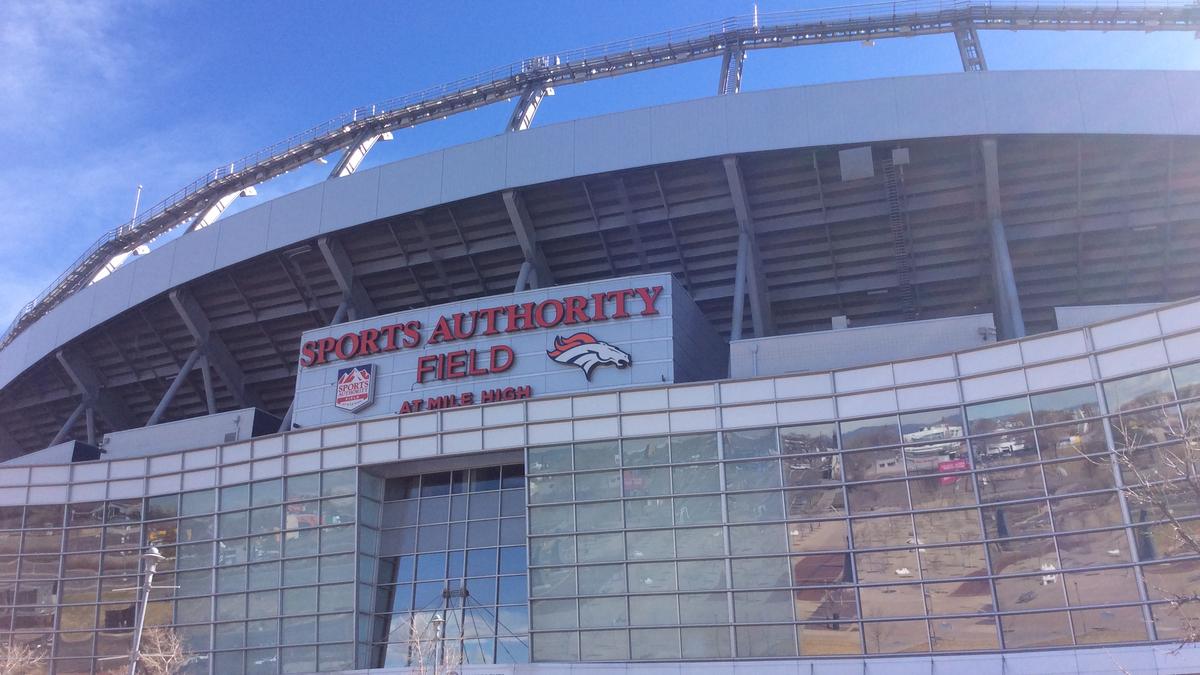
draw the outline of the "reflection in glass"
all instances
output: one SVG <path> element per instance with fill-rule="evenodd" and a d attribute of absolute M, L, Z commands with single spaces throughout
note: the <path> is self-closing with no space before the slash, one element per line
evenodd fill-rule
<path fill-rule="evenodd" d="M 881 417 L 841 422 L 841 447 L 845 450 L 898 444 L 900 440 L 897 418 L 893 416 Z"/>
<path fill-rule="evenodd" d="M 1031 426 L 1032 422 L 1030 412 L 1029 401 L 1024 397 L 1018 397 L 1009 399 L 967 406 L 966 411 L 968 422 L 969 434 L 975 435 L 1014 430 Z"/>

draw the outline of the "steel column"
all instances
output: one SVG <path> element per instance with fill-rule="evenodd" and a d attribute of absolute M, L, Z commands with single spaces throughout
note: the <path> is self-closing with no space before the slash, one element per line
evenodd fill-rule
<path fill-rule="evenodd" d="M 67 436 L 87 407 L 86 402 L 81 401 L 68 418 L 49 444 L 49 446 L 57 445 L 65 440 Z"/>
<path fill-rule="evenodd" d="M 345 149 L 334 165 L 328 177 L 330 179 L 343 177 L 353 174 L 358 168 L 369 152 L 378 141 L 392 140 L 393 136 L 391 132 L 377 133 L 373 131 L 367 131 L 356 137 Z"/>
<path fill-rule="evenodd" d="M 1025 337 L 1025 327 L 1006 234 L 1003 222 L 1000 195 L 996 138 L 981 139 L 981 152 L 983 161 L 986 199 L 986 213 L 991 249 L 995 312 L 1000 325 L 1000 332 L 1003 339 Z"/>
<path fill-rule="evenodd" d="M 217 412 L 215 392 L 211 375 L 211 366 L 207 357 L 203 357 L 201 361 L 201 371 L 204 389 L 205 398 L 208 414 L 213 414 Z"/>
<path fill-rule="evenodd" d="M 355 277 L 355 269 L 342 243 L 334 237 L 326 236 L 317 240 L 318 247 L 338 286 L 342 293 L 343 304 L 348 305 L 348 310 L 352 319 L 360 319 L 376 315 L 378 311 L 362 283 Z"/>
<path fill-rule="evenodd" d="M 739 260 L 745 255 L 745 263 L 740 265 L 735 280 L 735 303 L 739 296 L 736 290 L 736 284 L 744 279 L 751 306 L 752 320 L 756 337 L 763 337 L 774 333 L 774 326 L 768 288 L 761 263 L 761 254 L 756 240 L 754 223 L 750 209 L 737 157 L 724 157 L 723 162 L 739 230 Z M 741 240 L 745 237 L 744 246 Z"/>
<path fill-rule="evenodd" d="M 746 56 L 745 50 L 740 45 L 727 48 L 723 54 L 717 95 L 735 94 L 739 93 L 741 84 L 743 67 Z"/>
<path fill-rule="evenodd" d="M 197 362 L 202 356 L 201 348 L 196 348 L 189 355 L 181 367 L 178 373 L 160 400 L 145 426 L 152 426 L 157 424 L 175 397 L 178 390 Z"/>
<path fill-rule="evenodd" d="M 731 315 L 731 325 L 730 340 L 740 340 L 742 336 L 742 328 L 744 311 L 746 268 L 748 257 L 749 239 L 745 232 L 739 232 L 734 280 L 733 303 Z"/>
<path fill-rule="evenodd" d="M 964 72 L 987 71 L 987 63 L 979 39 L 978 33 L 975 27 L 969 24 L 957 24 L 954 29 L 954 34 Z"/>
<path fill-rule="evenodd" d="M 501 193 L 508 214 L 526 261 L 531 264 L 536 275 L 536 283 L 540 285 L 554 285 L 554 277 L 550 271 L 549 266 L 537 243 L 536 229 L 522 197 L 517 191 L 508 190 Z"/>
<path fill-rule="evenodd" d="M 240 406 L 265 407 L 259 397 L 245 382 L 244 374 L 222 339 L 212 329 L 208 318 L 192 295 L 184 287 L 170 292 L 170 300 L 196 342 L 196 346 L 203 351 L 209 363 L 217 372 L 234 398 Z"/>
<path fill-rule="evenodd" d="M 530 127 L 538 109 L 546 96 L 552 96 L 554 92 L 553 88 L 542 85 L 534 85 L 524 91 L 518 101 L 506 125 L 506 131 L 510 132 L 526 130 Z"/>
<path fill-rule="evenodd" d="M 61 349 L 55 355 L 67 374 L 82 394 L 87 408 L 98 410 L 108 423 L 115 429 L 126 429 L 131 427 L 131 417 L 123 401 L 101 384 L 100 377 L 79 352 L 67 349 Z"/>

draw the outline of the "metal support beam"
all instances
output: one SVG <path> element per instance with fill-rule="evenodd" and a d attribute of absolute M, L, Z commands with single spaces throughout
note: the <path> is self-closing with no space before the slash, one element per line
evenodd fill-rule
<path fill-rule="evenodd" d="M 202 350 L 212 368 L 214 368 L 239 405 L 265 408 L 261 400 L 255 392 L 246 385 L 243 372 L 219 335 L 212 331 L 210 321 L 192 295 L 185 289 L 181 288 L 170 292 L 169 296 L 172 304 L 195 340 L 197 348 Z"/>
<path fill-rule="evenodd" d="M 545 97 L 554 95 L 554 88 L 538 84 L 527 88 L 520 97 L 506 125 L 506 132 L 523 131 L 530 128 L 535 115 Z"/>
<path fill-rule="evenodd" d="M 616 179 L 616 190 L 626 224 L 628 228 L 639 263 L 642 272 L 649 272 L 647 253 L 642 238 L 636 215 L 629 197 L 627 187 L 623 177 L 619 176 Z"/>
<path fill-rule="evenodd" d="M 994 309 L 999 325 L 999 332 L 1002 339 L 1025 337 L 1025 327 L 1002 215 L 997 154 L 997 141 L 993 138 L 981 139 L 981 152 L 983 163 L 986 200 L 986 211 L 991 249 L 994 303 Z"/>
<path fill-rule="evenodd" d="M 526 261 L 531 265 L 536 275 L 536 287 L 554 284 L 554 279 L 547 262 L 537 244 L 536 231 L 531 217 L 521 195 L 514 190 L 507 190 L 502 193 L 504 203 Z"/>
<path fill-rule="evenodd" d="M 751 214 L 738 159 L 734 157 L 726 157 L 722 159 L 739 228 L 738 266 L 735 272 L 735 311 L 739 306 L 740 293 L 736 292 L 737 284 L 744 283 L 745 292 L 749 295 L 755 337 L 763 337 L 774 333 L 774 325 L 768 288 L 761 262 L 761 255 L 756 237 L 754 221 Z M 740 313 L 732 317 L 740 334 Z"/>
<path fill-rule="evenodd" d="M 181 367 L 178 373 L 160 400 L 145 426 L 152 426 L 158 423 L 175 397 L 180 387 L 204 353 L 197 347 L 189 355 Z"/>
<path fill-rule="evenodd" d="M 393 136 L 391 132 L 377 133 L 369 131 L 358 136 L 348 145 L 332 168 L 328 178 L 333 179 L 347 176 L 353 174 L 361 164 L 366 156 L 377 142 L 392 140 Z"/>
<path fill-rule="evenodd" d="M 215 222 L 226 209 L 240 196 L 257 196 L 257 191 L 253 186 L 225 194 L 204 208 L 188 226 L 187 231 L 192 232 L 205 228 Z"/>
<path fill-rule="evenodd" d="M 318 239 L 318 247 L 336 282 L 342 293 L 343 303 L 348 305 L 348 310 L 352 319 L 360 319 L 377 315 L 379 312 L 360 281 L 356 279 L 353 265 L 340 240 L 329 236 Z"/>
<path fill-rule="evenodd" d="M 281 421 L 280 426 L 278 430 L 280 433 L 290 431 L 292 427 L 292 422 L 295 405 L 295 400 L 293 399 Z"/>
<path fill-rule="evenodd" d="M 746 56 L 745 50 L 738 46 L 725 49 L 722 60 L 720 77 L 717 94 L 722 95 L 739 93 L 741 84 L 743 67 Z"/>
<path fill-rule="evenodd" d="M 96 409 L 115 430 L 131 428 L 131 416 L 123 401 L 103 385 L 99 376 L 84 356 L 77 351 L 62 349 L 55 355 L 68 376 L 82 394 L 86 409 Z"/>
<path fill-rule="evenodd" d="M 441 255 L 437 250 L 430 235 L 423 217 L 419 214 L 415 214 L 411 217 L 425 248 L 447 295 L 452 299 L 457 298 L 454 288 L 445 269 Z"/>
<path fill-rule="evenodd" d="M 987 64 L 976 28 L 970 24 L 957 24 L 954 30 L 954 34 L 964 72 L 987 71 Z"/>
<path fill-rule="evenodd" d="M 95 421 L 95 408 L 90 406 L 85 409 L 86 419 L 86 433 L 87 443 L 91 445 L 97 445 L 97 433 Z"/>
<path fill-rule="evenodd" d="M 217 410 L 215 391 L 213 384 L 211 373 L 211 366 L 206 356 L 201 359 L 200 365 L 203 383 L 206 406 L 208 414 L 215 414 Z"/>
<path fill-rule="evenodd" d="M 77 422 L 79 418 L 87 408 L 87 403 L 82 400 L 69 416 L 60 429 L 48 445 L 53 446 L 65 441 L 68 435 Z"/>

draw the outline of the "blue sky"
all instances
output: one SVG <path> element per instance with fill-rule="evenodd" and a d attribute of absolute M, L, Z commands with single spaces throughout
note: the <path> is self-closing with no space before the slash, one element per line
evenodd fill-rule
<path fill-rule="evenodd" d="M 207 171 L 347 110 L 526 58 L 749 13 L 753 3 L 706 0 L 611 1 L 455 0 L 428 3 L 394 2 L 59 0 L 6 0 L 0 3 L 0 153 L 8 158 L 0 170 L 0 326 L 68 266 L 96 237 L 129 218 L 137 184 L 144 184 L 143 205 L 155 203 Z M 1200 69 L 1200 42 L 1191 34 L 1093 34 L 985 32 L 982 41 L 991 69 L 1114 68 Z M 854 79 L 960 70 L 952 36 L 884 40 L 872 47 L 848 44 L 752 53 L 746 64 L 744 90 Z M 534 125 L 714 94 L 718 62 L 708 61 L 560 89 L 540 110 Z M 398 132 L 394 141 L 376 146 L 365 167 L 499 133 L 510 112 L 509 103 Z M 317 166 L 288 174 L 259 188 L 259 197 L 239 203 L 249 206 L 324 178 L 328 168 Z M 760 13 L 844 3 L 760 0 Z"/>

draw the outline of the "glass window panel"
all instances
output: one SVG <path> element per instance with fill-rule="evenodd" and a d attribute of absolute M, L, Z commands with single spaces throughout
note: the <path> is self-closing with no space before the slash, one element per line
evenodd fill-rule
<path fill-rule="evenodd" d="M 671 447 L 670 452 L 672 463 L 678 463 L 697 462 L 707 460 L 715 460 L 718 456 L 717 437 L 715 433 L 672 436 L 670 442 Z"/>
<path fill-rule="evenodd" d="M 286 500 L 314 499 L 320 496 L 320 474 L 318 473 L 304 475 L 287 477 L 286 482 Z"/>
<path fill-rule="evenodd" d="M 1039 460 L 1034 433 L 1023 430 L 1023 432 L 1009 432 L 973 439 L 971 445 L 973 452 L 973 465 L 979 469 L 984 469 L 1036 462 Z"/>
<path fill-rule="evenodd" d="M 779 432 L 783 454 L 809 454 L 830 452 L 838 450 L 835 423 L 829 422 L 825 423 L 786 427 L 781 428 Z"/>
<path fill-rule="evenodd" d="M 673 504 L 675 523 L 680 526 L 722 523 L 723 519 L 721 508 L 721 497 L 717 495 L 694 497 L 676 497 Z M 626 518 L 628 527 L 670 525 L 671 521 L 671 502 L 665 500 L 645 500 L 634 502 L 626 502 Z M 634 513 L 631 519 L 631 509 Z"/>
<path fill-rule="evenodd" d="M 207 567 L 213 565 L 213 546 L 211 542 L 181 545 L 176 548 L 176 569 L 191 569 L 201 567 Z M 132 569 L 136 571 L 136 556 L 133 557 Z M 108 557 L 113 554 L 106 554 L 106 568 Z"/>
<path fill-rule="evenodd" d="M 673 625 L 680 623 L 680 616 L 675 595 L 647 595 L 629 597 L 629 604 L 630 624 L 636 626 Z"/>
<path fill-rule="evenodd" d="M 620 498 L 622 481 L 620 471 L 605 471 L 574 475 L 576 500 L 583 501 Z"/>
<path fill-rule="evenodd" d="M 1082 458 L 1060 462 L 1045 464 L 1043 468 L 1048 493 L 1052 495 L 1101 490 L 1115 487 L 1111 463 L 1103 457 L 1097 461 L 1090 458 Z"/>
<path fill-rule="evenodd" d="M 577 471 L 593 469 L 615 468 L 619 466 L 621 455 L 619 443 L 615 440 L 595 443 L 579 443 L 574 446 L 574 467 Z"/>
<path fill-rule="evenodd" d="M 179 511 L 179 495 L 175 494 L 150 497 L 146 499 L 146 503 L 145 516 L 147 520 L 178 517 Z"/>
<path fill-rule="evenodd" d="M 246 644 L 250 647 L 259 647 L 274 646 L 279 643 L 279 624 L 278 620 L 272 619 L 267 620 L 260 620 L 248 622 L 246 626 Z"/>
<path fill-rule="evenodd" d="M 854 578 L 854 572 L 850 552 L 796 556 L 791 558 L 793 585 L 802 586 L 825 585 L 852 582 Z"/>
<path fill-rule="evenodd" d="M 570 628 L 576 628 L 578 624 L 576 600 L 572 599 L 565 600 L 531 600 L 530 607 L 531 627 L 535 630 Z"/>
<path fill-rule="evenodd" d="M 105 534 L 104 541 L 106 549 L 111 549 L 135 547 L 139 546 L 140 540 L 141 529 L 138 525 L 132 524 L 124 524 L 122 525 L 111 525 L 105 528 Z"/>
<path fill-rule="evenodd" d="M 730 645 L 730 630 L 724 626 L 705 626 L 707 627 L 682 628 L 679 632 L 682 639 L 684 658 L 729 658 L 734 655 Z"/>
<path fill-rule="evenodd" d="M 219 524 L 218 529 L 220 536 L 225 537 L 245 535 L 248 533 L 248 529 L 249 517 L 247 512 L 243 511 L 223 513 L 219 516 Z"/>
<path fill-rule="evenodd" d="M 200 515 L 211 513 L 215 511 L 215 490 L 205 490 L 183 493 L 181 497 L 180 516 Z"/>
<path fill-rule="evenodd" d="M 572 470 L 572 446 L 553 446 L 553 447 L 528 448 L 528 459 L 527 471 L 530 475 L 568 471 Z"/>
<path fill-rule="evenodd" d="M 590 595 L 601 595 L 626 592 L 626 579 L 623 565 L 594 565 L 577 568 L 579 589 L 579 594 Z"/>
<path fill-rule="evenodd" d="M 734 555 L 739 555 L 786 552 L 786 526 L 781 523 L 734 526 L 729 528 L 730 552 Z M 713 552 L 720 554 L 720 550 Z"/>
<path fill-rule="evenodd" d="M 867 583 L 893 582 L 920 578 L 918 561 L 915 549 L 902 549 L 898 550 L 855 553 L 855 566 L 859 581 Z"/>
<path fill-rule="evenodd" d="M 901 515 L 878 518 L 864 518 L 852 520 L 852 528 L 856 548 L 872 548 L 894 546 L 901 546 L 915 543 L 915 538 L 913 522 L 910 515 Z"/>
<path fill-rule="evenodd" d="M 989 538 L 1002 538 L 1050 532 L 1050 511 L 1047 503 L 1042 501 L 986 507 L 982 509 L 985 531 Z"/>
<path fill-rule="evenodd" d="M 490 548 L 467 550 L 466 569 L 466 576 L 474 576 L 495 575 L 497 572 L 497 549 Z"/>
<path fill-rule="evenodd" d="M 841 456 L 837 454 L 811 454 L 813 455 L 785 456 L 782 461 L 784 485 L 788 487 L 805 487 L 836 483 L 842 480 Z"/>
<path fill-rule="evenodd" d="M 762 461 L 736 462 L 725 463 L 726 490 L 741 490 L 760 489 L 781 487 L 780 465 L 778 460 L 766 460 Z"/>
<path fill-rule="evenodd" d="M 244 591 L 246 588 L 246 568 L 243 566 L 232 567 L 224 568 L 217 571 L 217 580 L 216 589 L 218 593 L 224 593 Z"/>
<path fill-rule="evenodd" d="M 1022 396 L 1003 400 L 967 406 L 966 411 L 968 422 L 969 434 L 976 435 L 1022 428 L 1031 426 L 1031 419 L 1029 403 L 1027 398 Z"/>
<path fill-rule="evenodd" d="M 994 650 L 999 648 L 995 619 L 988 617 L 962 619 L 939 618 L 929 622 L 931 644 L 934 651 L 971 651 Z"/>
<path fill-rule="evenodd" d="M 901 476 L 905 475 L 903 452 L 898 448 L 863 451 L 842 454 L 845 465 L 846 480 L 851 481 L 877 480 Z"/>
<path fill-rule="evenodd" d="M 19 529 L 22 527 L 23 513 L 23 508 L 19 506 L 9 506 L 5 507 L 0 507 L 0 529 Z"/>
<path fill-rule="evenodd" d="M 1175 399 L 1169 371 L 1160 370 L 1152 372 L 1105 382 L 1103 388 L 1110 412 L 1117 412 L 1165 403 Z"/>
<path fill-rule="evenodd" d="M 724 458 L 727 460 L 774 456 L 779 454 L 777 435 L 775 428 L 767 428 L 724 432 Z"/>
<path fill-rule="evenodd" d="M 421 476 L 421 480 L 420 497 L 428 497 L 449 495 L 451 491 L 452 472 L 441 472 L 443 473 L 425 474 Z"/>
<path fill-rule="evenodd" d="M 746 589 L 780 587 L 790 586 L 790 571 L 788 559 L 784 557 L 759 558 L 733 559 L 731 563 L 732 567 L 733 587 L 737 589 Z"/>
<path fill-rule="evenodd" d="M 215 520 L 213 516 L 203 516 L 199 517 L 185 518 L 179 521 L 178 530 L 178 541 L 183 542 L 187 542 L 205 540 L 214 538 L 215 534 Z"/>
<path fill-rule="evenodd" d="M 982 576 L 987 575 L 987 567 L 983 545 L 970 545 L 968 546 L 948 546 L 924 548 L 920 550 L 921 577 L 927 579 Z"/>
<path fill-rule="evenodd" d="M 624 545 L 624 535 L 619 533 L 591 534 L 582 534 L 577 537 L 577 550 L 579 562 L 600 562 L 624 560 L 625 556 Z"/>
<path fill-rule="evenodd" d="M 279 586 L 280 579 L 279 562 L 267 562 L 265 563 L 252 564 L 247 567 L 247 583 L 250 590 L 270 588 L 275 588 Z"/>
<path fill-rule="evenodd" d="M 278 531 L 282 529 L 282 512 L 279 506 L 255 509 L 250 512 L 250 534 L 260 534 Z"/>
<path fill-rule="evenodd" d="M 561 568 L 546 568 L 529 570 L 529 587 L 532 597 L 546 597 L 574 595 L 576 591 L 576 569 L 572 567 L 565 567 Z"/>
<path fill-rule="evenodd" d="M 319 550 L 319 532 L 314 529 L 305 531 L 289 532 L 285 541 L 285 555 L 288 557 L 297 557 L 311 555 L 315 555 Z"/>
<path fill-rule="evenodd" d="M 500 520 L 500 531 L 499 544 L 503 546 L 506 545 L 512 545 L 524 543 L 526 538 L 526 522 L 524 518 L 504 518 Z M 475 543 L 476 539 L 469 537 L 468 542 L 471 546 L 482 545 Z"/>
<path fill-rule="evenodd" d="M 631 632 L 631 658 L 639 660 L 666 659 L 678 659 L 680 654 L 680 647 L 679 630 L 674 628 L 647 628 Z"/>
<path fill-rule="evenodd" d="M 243 619 L 246 617 L 246 596 L 243 594 L 233 594 L 235 595 L 220 596 L 216 598 L 216 619 L 220 620 Z"/>
<path fill-rule="evenodd" d="M 900 416 L 900 422 L 902 441 L 907 444 L 931 444 L 960 438 L 964 435 L 963 430 L 963 418 L 960 408 L 948 408 L 937 410 L 904 414 Z"/>
<path fill-rule="evenodd" d="M 24 535 L 23 553 L 59 553 L 62 549 L 63 530 L 56 529 L 52 530 L 27 530 Z M 133 537 L 133 544 L 136 545 L 136 537 Z"/>
<path fill-rule="evenodd" d="M 563 506 L 529 507 L 529 522 L 530 534 L 549 534 L 569 532 L 575 530 L 573 506 L 567 505 Z"/>
<path fill-rule="evenodd" d="M 318 622 L 318 639 L 323 642 L 328 641 L 349 640 L 353 638 L 353 614 L 338 614 L 320 616 Z"/>
<path fill-rule="evenodd" d="M 208 622 L 211 618 L 210 614 L 212 601 L 211 597 L 197 598 L 177 601 L 176 605 L 175 618 L 178 623 L 191 623 Z"/>
<path fill-rule="evenodd" d="M 501 467 L 480 467 L 472 470 L 470 480 L 470 491 L 475 492 L 500 490 L 501 486 Z"/>
<path fill-rule="evenodd" d="M 586 661 L 620 661 L 629 659 L 630 650 L 628 630 L 601 630 L 586 633 L 581 643 L 581 660 Z"/>
<path fill-rule="evenodd" d="M 972 478 L 970 474 L 959 474 L 924 478 L 910 479 L 909 484 L 910 498 L 914 509 L 918 510 L 970 505 L 977 503 Z M 953 468 L 961 465 L 952 463 Z"/>
<path fill-rule="evenodd" d="M 1102 493 L 1057 499 L 1050 502 L 1056 530 L 1060 532 L 1075 530 L 1092 529 L 1121 523 L 1122 519 L 1117 492 Z"/>
<path fill-rule="evenodd" d="M 136 522 L 142 520 L 142 499 L 131 499 L 129 500 L 111 501 L 107 503 L 105 510 L 106 523 L 119 523 Z"/>
<path fill-rule="evenodd" d="M 1114 443 L 1117 448 L 1139 447 L 1171 441 L 1178 441 L 1181 437 L 1182 424 L 1179 409 L 1175 405 L 1132 412 L 1121 413 L 1110 418 L 1109 422 L 1112 430 Z"/>
<path fill-rule="evenodd" d="M 851 512 L 856 514 L 877 513 L 909 510 L 909 505 L 906 482 L 902 481 L 851 485 L 846 488 Z"/>
<path fill-rule="evenodd" d="M 626 598 L 622 597 L 584 598 L 579 600 L 580 623 L 581 627 L 596 628 L 602 628 L 624 626 L 629 626 L 629 613 Z"/>
<path fill-rule="evenodd" d="M 788 518 L 828 518 L 846 514 L 846 505 L 842 487 L 832 488 L 812 488 L 801 490 L 790 490 L 785 493 Z"/>
<path fill-rule="evenodd" d="M 784 590 L 773 590 L 771 591 L 755 591 L 737 592 L 733 593 L 735 622 L 742 623 L 748 623 L 774 621 L 791 621 L 793 617 L 793 610 L 789 592 Z"/>
<path fill-rule="evenodd" d="M 677 554 L 681 558 L 720 555 L 724 553 L 724 534 L 722 528 L 715 527 L 697 528 L 677 529 L 675 533 Z"/>
<path fill-rule="evenodd" d="M 530 539 L 530 563 L 536 565 L 550 565 L 571 563 L 575 561 L 574 548 L 574 538 L 570 536 L 561 536 L 559 537 L 539 537 Z M 587 535 L 591 536 L 611 536 L 609 535 Z"/>
<path fill-rule="evenodd" d="M 653 437 L 638 439 L 626 439 L 622 441 L 622 464 L 627 467 L 663 464 L 669 463 L 669 445 L 667 437 Z"/>
<path fill-rule="evenodd" d="M 1081 387 L 1030 396 L 1034 422 L 1039 425 L 1051 424 L 1099 416 L 1100 410 L 1095 388 L 1091 385 L 1086 385 Z"/>
<path fill-rule="evenodd" d="M 44 579 L 57 577 L 59 572 L 59 555 L 25 555 L 20 557 L 20 578 L 25 579 Z"/>
<path fill-rule="evenodd" d="M 979 614 L 994 611 L 990 583 L 984 579 L 973 579 L 973 580 L 926 584 L 924 588 L 928 610 L 931 615 L 948 614 Z"/>
<path fill-rule="evenodd" d="M 1076 643 L 1081 645 L 1123 642 L 1145 641 L 1147 637 L 1145 624 L 1140 607 L 1114 607 L 1101 609 L 1079 610 L 1070 612 L 1074 627 Z"/>
<path fill-rule="evenodd" d="M 85 503 L 71 504 L 67 506 L 67 526 L 73 526 L 98 525 L 103 523 L 104 517 L 104 502 L 89 502 Z"/>
<path fill-rule="evenodd" d="M 568 475 L 557 475 L 555 476 L 534 476 L 529 479 L 529 503 L 536 504 L 558 502 L 569 502 L 573 499 L 572 486 L 572 477 Z"/>
<path fill-rule="evenodd" d="M 333 525 L 354 523 L 356 518 L 355 509 L 357 501 L 355 497 L 345 497 L 333 499 L 326 499 L 321 502 L 321 525 Z"/>
<path fill-rule="evenodd" d="M 857 595 L 853 588 L 843 587 L 821 588 L 798 589 L 792 592 L 797 621 L 840 621 L 857 619 Z"/>
<path fill-rule="evenodd" d="M 352 526 L 340 526 L 336 527 L 328 527 L 321 529 L 321 553 L 335 553 L 339 552 L 350 551 L 354 549 L 355 528 Z"/>
<path fill-rule="evenodd" d="M 64 507 L 60 505 L 36 506 L 31 505 L 25 508 L 25 528 L 44 528 L 61 527 L 64 522 Z"/>
<path fill-rule="evenodd" d="M 728 521 L 732 523 L 778 520 L 783 519 L 783 504 L 782 493 L 777 491 L 770 492 L 733 494 L 726 495 L 727 513 Z"/>
<path fill-rule="evenodd" d="M 982 540 L 980 525 L 980 512 L 976 509 L 962 509 L 958 510 L 914 514 L 917 537 L 924 544 L 949 543 Z"/>
<path fill-rule="evenodd" d="M 632 560 L 673 558 L 675 556 L 673 530 L 658 530 L 656 531 L 635 531 L 626 533 L 628 557 Z"/>
<path fill-rule="evenodd" d="M 1055 608 L 1065 606 L 1061 575 L 1054 573 L 996 579 L 994 583 L 998 606 L 1001 611 L 1013 611 Z"/>
<path fill-rule="evenodd" d="M 1190 604 L 1180 605 L 1176 603 L 1150 605 L 1158 639 L 1181 643 L 1191 638 L 1197 619 L 1195 607 Z"/>
<path fill-rule="evenodd" d="M 579 634 L 575 632 L 547 632 L 531 636 L 532 640 L 532 660 L 537 661 L 571 661 L 579 659 Z"/>
<path fill-rule="evenodd" d="M 1200 362 L 1193 364 L 1175 367 L 1172 372 L 1179 399 L 1185 399 L 1200 396 Z"/>
<path fill-rule="evenodd" d="M 670 484 L 670 469 L 666 467 L 659 468 L 635 469 L 627 469 L 623 471 L 623 484 L 625 497 L 642 497 L 668 495 L 671 491 Z"/>
<path fill-rule="evenodd" d="M 726 566 L 724 560 L 699 560 L 695 561 L 677 561 L 679 590 L 721 590 L 728 587 L 726 576 Z"/>
<path fill-rule="evenodd" d="M 847 523 L 843 520 L 831 521 L 809 521 L 790 523 L 786 526 L 790 551 L 798 553 L 833 550 L 842 550 L 848 548 Z"/>
<path fill-rule="evenodd" d="M 492 518 L 498 517 L 501 513 L 500 504 L 501 492 L 483 492 L 469 495 L 469 515 L 471 519 Z"/>
<path fill-rule="evenodd" d="M 1100 569 L 1062 574 L 1062 582 L 1069 604 L 1074 606 L 1087 605 L 1102 605 L 1137 602 L 1139 598 L 1136 579 L 1132 568 L 1119 568 L 1115 569 Z"/>
<path fill-rule="evenodd" d="M 873 418 L 841 422 L 841 449 L 852 449 L 899 444 L 900 440 L 897 418 L 893 415 Z"/>
<path fill-rule="evenodd" d="M 1046 647 L 1072 644 L 1072 636 L 1066 612 L 1051 612 L 1047 613 L 1001 616 L 1000 621 L 1002 637 L 1005 647 L 1010 649 Z"/>
<path fill-rule="evenodd" d="M 220 509 L 225 510 L 240 509 L 248 507 L 250 502 L 250 486 L 247 484 L 225 487 L 220 489 Z"/>
<path fill-rule="evenodd" d="M 227 623 L 217 624 L 214 628 L 214 646 L 218 649 L 230 649 L 241 648 L 245 646 L 245 638 L 244 623 L 237 622 L 235 623 Z"/>
<path fill-rule="evenodd" d="M 630 592 L 644 592 L 674 590 L 677 588 L 675 562 L 654 562 L 652 563 L 632 563 L 628 565 L 629 588 Z"/>
<path fill-rule="evenodd" d="M 805 656 L 819 656 L 861 654 L 863 650 L 859 623 L 841 623 L 831 622 L 825 623 L 808 624 L 797 626 L 798 639 L 800 644 L 800 655 Z"/>
<path fill-rule="evenodd" d="M 997 541 L 988 544 L 993 572 L 997 574 L 1010 574 L 1022 572 L 1034 572 L 1038 571 L 1051 572 L 1060 566 L 1053 540 L 1048 537 Z"/>
<path fill-rule="evenodd" d="M 576 515 L 576 529 L 582 532 L 586 531 L 620 529 L 622 525 L 622 506 L 620 502 L 606 502 L 579 504 L 575 507 Z"/>
<path fill-rule="evenodd" d="M 979 498 L 982 503 L 1009 501 L 1045 496 L 1045 491 L 1041 467 L 1037 465 L 1027 465 L 1012 468 L 995 470 L 976 474 L 976 481 Z"/>
<path fill-rule="evenodd" d="M 356 490 L 355 469 L 342 469 L 340 470 L 324 472 L 322 476 L 322 496 L 336 496 L 349 494 L 353 494 Z"/>
<path fill-rule="evenodd" d="M 971 469 L 966 441 L 944 440 L 931 442 L 921 445 L 910 445 L 903 448 L 906 469 L 909 475 L 938 475 L 966 471 Z"/>
<path fill-rule="evenodd" d="M 498 602 L 502 604 L 525 604 L 528 596 L 527 579 L 525 575 L 515 576 L 505 576 L 499 577 L 498 586 Z M 518 629 L 509 624 L 510 630 L 517 631 Z M 520 609 L 524 612 L 524 606 Z"/>
<path fill-rule="evenodd" d="M 688 465 L 672 467 L 672 482 L 674 494 L 682 494 L 712 492 L 720 492 L 720 479 L 718 465 L 713 464 L 705 465 Z"/>
<path fill-rule="evenodd" d="M 867 654 L 878 654 L 924 652 L 929 651 L 929 642 L 926 621 L 866 622 L 863 627 L 863 637 Z"/>
<path fill-rule="evenodd" d="M 920 584 L 909 584 L 905 585 L 863 587 L 859 589 L 863 618 L 876 618 L 911 616 L 922 616 L 925 612 L 922 588 Z"/>

